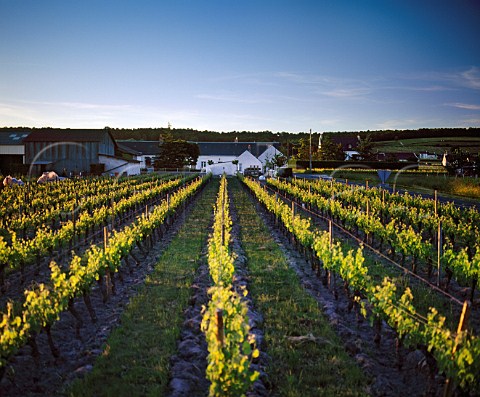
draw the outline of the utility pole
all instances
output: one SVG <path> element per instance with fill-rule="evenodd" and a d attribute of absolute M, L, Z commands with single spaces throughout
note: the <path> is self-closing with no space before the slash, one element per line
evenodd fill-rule
<path fill-rule="evenodd" d="M 310 128 L 310 132 L 309 149 L 309 162 L 310 172 L 312 172 L 312 131 Z"/>

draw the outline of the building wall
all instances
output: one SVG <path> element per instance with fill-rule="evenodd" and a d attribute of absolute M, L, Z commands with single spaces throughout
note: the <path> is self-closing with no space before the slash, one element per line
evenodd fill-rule
<path fill-rule="evenodd" d="M 227 163 L 231 164 L 232 161 L 236 159 L 236 156 L 226 156 L 210 155 L 208 156 L 200 155 L 197 160 L 197 164 L 196 164 L 195 168 L 199 170 L 204 170 L 209 166 L 208 162 L 209 160 L 213 161 L 214 164 L 223 163 Z"/>
<path fill-rule="evenodd" d="M 114 156 L 115 152 L 115 145 L 109 134 L 105 133 L 99 145 L 97 153 L 105 155 Z"/>
<path fill-rule="evenodd" d="M 105 164 L 105 174 L 110 175 L 115 175 L 113 176 L 122 175 L 124 172 L 128 175 L 136 175 L 140 174 L 140 169 L 141 167 L 139 162 L 130 162 L 126 160 L 99 155 L 99 159 L 100 163 Z"/>
<path fill-rule="evenodd" d="M 214 175 L 223 175 L 224 173 L 227 175 L 234 175 L 236 174 L 237 166 L 231 163 L 216 163 L 218 164 L 208 165 L 207 166 L 205 170 L 207 173 L 211 173 Z"/>
<path fill-rule="evenodd" d="M 25 150 L 24 145 L 0 145 L 0 155 L 22 155 L 22 157 L 25 153 Z"/>
<path fill-rule="evenodd" d="M 262 165 L 261 161 L 257 158 L 250 152 L 248 150 L 244 152 L 238 157 L 238 168 L 239 172 L 243 172 L 246 168 L 258 168 L 262 171 Z"/>
<path fill-rule="evenodd" d="M 51 169 L 58 173 L 69 172 L 77 173 L 82 172 L 86 173 L 90 171 L 90 164 L 98 163 L 98 142 L 84 142 L 80 143 L 72 142 L 27 142 L 25 145 L 25 163 L 30 164 L 41 162 L 47 162 L 51 163 Z"/>
<path fill-rule="evenodd" d="M 206 156 L 200 155 L 197 161 L 196 169 L 208 172 L 211 172 L 215 175 L 222 175 L 224 172 L 228 175 L 235 175 L 238 171 L 242 173 L 245 168 L 254 167 L 262 168 L 262 163 L 252 154 L 247 150 L 239 156 L 213 156 L 215 155 Z M 238 165 L 232 164 L 233 160 L 238 160 Z M 215 162 L 211 165 L 207 164 L 209 160 Z"/>
<path fill-rule="evenodd" d="M 276 155 L 283 155 L 281 152 L 272 145 L 273 146 L 269 146 L 267 150 L 258 157 L 258 158 L 261 162 L 264 169 L 265 170 L 266 163 L 267 161 L 271 161 Z"/>
<path fill-rule="evenodd" d="M 115 143 L 109 134 L 104 132 L 98 132 L 102 135 L 100 141 L 76 142 L 51 142 L 47 141 L 41 142 L 25 142 L 25 164 L 31 164 L 37 162 L 51 162 L 55 171 L 61 171 L 64 169 L 75 172 L 83 171 L 88 172 L 90 168 L 90 164 L 99 164 L 99 154 L 114 156 L 115 152 Z"/>

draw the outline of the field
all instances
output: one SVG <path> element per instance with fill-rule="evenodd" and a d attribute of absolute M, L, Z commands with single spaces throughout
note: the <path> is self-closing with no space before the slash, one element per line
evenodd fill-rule
<path fill-rule="evenodd" d="M 441 138 L 429 138 L 411 139 L 375 142 L 374 146 L 376 151 L 388 153 L 389 152 L 420 153 L 424 152 L 435 153 L 442 156 L 444 152 L 449 152 L 454 148 L 460 148 L 471 153 L 480 153 L 480 137 L 443 137 Z"/>
<path fill-rule="evenodd" d="M 431 194 L 433 197 L 435 190 L 446 197 L 455 198 L 453 197 L 480 200 L 480 179 L 465 177 L 464 178 L 449 176 L 443 170 L 439 172 L 438 168 L 432 168 L 428 170 L 423 168 L 417 171 L 404 171 L 396 172 L 394 170 L 386 182 L 391 188 L 401 189 L 405 189 L 413 192 Z M 325 174 L 337 179 L 347 180 L 352 182 L 369 183 L 370 186 L 378 186 L 381 182 L 376 170 L 346 169 L 315 169 L 314 172 L 318 174 Z"/>
<path fill-rule="evenodd" d="M 125 396 L 140 395 L 238 396 L 439 395 L 480 395 L 480 362 L 478 276 L 480 272 L 479 211 L 373 188 L 356 187 L 331 181 L 268 181 L 263 184 L 251 179 L 145 175 L 132 178 L 67 181 L 40 186 L 32 185 L 1 190 L 0 254 L 3 321 L 0 328 L 1 395 Z"/>

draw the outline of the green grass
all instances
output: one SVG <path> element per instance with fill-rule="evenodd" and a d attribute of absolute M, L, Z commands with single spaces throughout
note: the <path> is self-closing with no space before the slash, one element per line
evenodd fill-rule
<path fill-rule="evenodd" d="M 252 296 L 256 309 L 260 311 L 264 317 L 264 331 L 267 353 L 271 360 L 267 370 L 273 395 L 288 396 L 344 396 L 365 395 L 367 380 L 362 371 L 345 351 L 342 344 L 316 302 L 300 284 L 294 270 L 290 268 L 284 255 L 257 214 L 253 205 L 236 180 L 232 180 L 229 184 L 239 218 L 242 237 L 242 245 L 246 253 L 250 279 L 248 289 Z M 315 341 L 305 339 L 300 341 L 295 337 L 307 337 L 314 336 Z"/>
<path fill-rule="evenodd" d="M 184 312 L 191 294 L 190 288 L 193 280 L 196 267 L 200 260 L 201 252 L 206 243 L 212 212 L 212 206 L 218 186 L 218 181 L 208 185 L 177 235 L 160 258 L 153 271 L 147 278 L 139 294 L 132 299 L 121 318 L 121 325 L 112 332 L 107 341 L 101 356 L 97 359 L 93 369 L 84 379 L 75 381 L 67 392 L 68 396 L 112 396 L 116 397 L 151 396 L 164 395 L 168 384 L 170 367 L 169 360 L 176 350 L 176 344 L 184 318 Z"/>

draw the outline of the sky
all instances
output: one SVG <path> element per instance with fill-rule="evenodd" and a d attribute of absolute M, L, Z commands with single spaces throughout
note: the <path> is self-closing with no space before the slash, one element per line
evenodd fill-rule
<path fill-rule="evenodd" d="M 40 0 L 0 0 L 0 126 L 72 128 L 146 128 L 167 127 L 219 131 L 321 132 L 480 126 L 480 0 L 255 0 Z"/>

